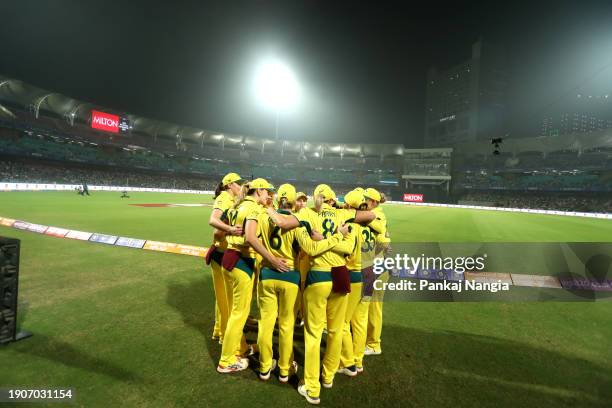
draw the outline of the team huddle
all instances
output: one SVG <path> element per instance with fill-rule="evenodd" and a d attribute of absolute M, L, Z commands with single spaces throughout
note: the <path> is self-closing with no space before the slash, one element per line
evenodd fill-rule
<path fill-rule="evenodd" d="M 211 265 L 216 302 L 213 338 L 223 345 L 217 369 L 218 373 L 232 373 L 248 368 L 248 356 L 259 350 L 259 378 L 267 381 L 278 367 L 278 380 L 285 384 L 299 370 L 293 355 L 293 336 L 296 325 L 303 326 L 305 350 L 303 380 L 297 390 L 310 404 L 320 404 L 320 387 L 331 388 L 336 373 L 354 376 L 364 371 L 364 356 L 381 354 L 382 293 L 372 290 L 374 279 L 386 279 L 386 275 L 375 276 L 372 271 L 375 258 L 389 249 L 390 242 L 385 216 L 379 204 L 385 201 L 384 196 L 373 188 L 357 188 L 346 194 L 342 207 L 330 185 L 320 184 L 313 192 L 314 207 L 307 207 L 307 196 L 288 183 L 276 189 L 264 179 L 259 178 L 245 183 L 237 173 L 228 173 L 218 185 L 209 224 L 214 228 L 214 242 L 207 254 L 206 261 Z M 248 319 L 254 290 L 259 311 L 257 344 L 248 345 L 243 331 Z M 278 321 L 278 359 L 273 359 L 273 333 Z M 321 342 L 325 330 L 327 334 L 324 357 L 320 356 Z"/>

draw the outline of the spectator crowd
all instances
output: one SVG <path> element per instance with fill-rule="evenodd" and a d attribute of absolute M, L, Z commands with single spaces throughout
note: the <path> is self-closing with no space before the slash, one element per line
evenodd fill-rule
<path fill-rule="evenodd" d="M 573 194 L 550 193 L 544 194 L 521 194 L 516 192 L 510 193 L 474 192 L 470 192 L 463 195 L 458 198 L 458 203 L 467 203 L 477 205 L 487 205 L 499 207 L 568 211 L 585 212 L 603 212 L 612 213 L 612 196 Z"/>
<path fill-rule="evenodd" d="M 41 163 L 33 161 L 26 162 L 22 161 L 0 160 L 0 182 L 13 182 L 55 184 L 83 184 L 109 186 L 158 188 L 173 189 L 208 190 L 214 190 L 216 186 L 216 181 L 209 178 L 199 178 L 191 176 L 164 174 L 158 174 L 151 172 L 139 172 L 110 168 L 106 169 L 83 166 L 68 166 L 61 164 Z"/>

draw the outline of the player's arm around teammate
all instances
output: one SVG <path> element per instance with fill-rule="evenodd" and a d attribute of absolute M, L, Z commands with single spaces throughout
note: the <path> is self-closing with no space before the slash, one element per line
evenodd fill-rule
<path fill-rule="evenodd" d="M 215 323 L 213 331 L 213 340 L 218 340 L 220 344 L 222 343 L 228 320 L 232 297 L 228 298 L 228 292 L 231 294 L 230 288 L 225 288 L 232 283 L 225 281 L 221 265 L 221 261 L 224 252 L 227 247 L 226 234 L 231 235 L 242 235 L 243 231 L 241 226 L 231 226 L 227 221 L 227 212 L 235 205 L 235 198 L 239 195 L 243 181 L 241 177 L 235 173 L 228 173 L 221 181 L 218 185 L 215 192 L 213 208 L 209 220 L 209 224 L 213 229 L 213 244 L 207 257 L 207 262 L 211 266 L 213 285 L 215 297 Z"/>
<path fill-rule="evenodd" d="M 305 324 L 304 330 L 305 346 L 305 359 L 304 384 L 298 387 L 299 393 L 306 398 L 309 403 L 316 404 L 320 402 L 320 377 L 324 387 L 331 388 L 339 363 L 342 341 L 342 334 L 346 309 L 347 299 L 346 292 L 333 292 L 332 268 L 342 268 L 347 265 L 344 256 L 333 251 L 328 251 L 312 258 L 312 267 L 308 273 L 304 293 L 304 302 Z M 300 219 L 310 214 L 303 210 L 295 216 L 298 221 L 307 221 L 323 233 L 324 238 L 334 233 L 338 227 L 350 220 L 354 220 L 358 218 L 355 210 L 340 210 L 334 207 L 336 196 L 332 189 L 326 185 L 319 185 L 314 191 L 316 214 L 305 220 Z M 322 332 L 327 322 L 327 342 L 321 370 L 320 351 Z M 374 218 L 373 214 L 367 211 L 362 214 L 363 219 L 370 220 Z"/>
<path fill-rule="evenodd" d="M 295 373 L 297 366 L 293 359 L 293 337 L 296 303 L 299 293 L 300 274 L 295 269 L 294 260 L 297 254 L 296 242 L 310 255 L 316 255 L 328 250 L 339 242 L 342 238 L 342 234 L 338 233 L 326 240 L 315 242 L 311 240 L 305 229 L 283 230 L 273 224 L 267 214 L 263 213 L 259 217 L 259 235 L 262 241 L 254 247 L 264 258 L 258 285 L 258 303 L 261 315 L 258 333 L 258 344 L 260 352 L 260 379 L 265 380 L 269 379 L 274 365 L 272 357 L 272 341 L 275 322 L 278 316 L 279 334 L 279 381 L 287 382 L 293 368 Z M 288 213 L 295 201 L 295 189 L 292 185 L 284 184 L 278 188 L 278 201 L 279 211 Z M 271 263 L 266 260 L 272 257 L 277 257 L 285 261 L 289 270 L 284 272 L 279 270 Z M 247 223 L 247 235 L 250 230 Z"/>
<path fill-rule="evenodd" d="M 244 236 L 227 236 L 228 247 L 224 254 L 222 262 L 223 272 L 230 280 L 232 284 L 232 299 L 231 312 L 229 317 L 217 371 L 221 373 L 229 373 L 246 369 L 248 365 L 248 359 L 240 357 L 240 344 L 243 337 L 243 329 L 248 316 L 252 296 L 255 265 L 255 251 L 251 247 Z M 270 193 L 274 191 L 273 186 L 264 179 L 255 179 L 244 186 L 241 194 L 244 198 L 229 212 L 228 217 L 230 225 L 235 226 L 239 225 L 245 227 L 248 221 L 256 221 L 268 200 Z M 246 230 L 249 237 L 253 234 L 253 225 L 252 222 Z"/>

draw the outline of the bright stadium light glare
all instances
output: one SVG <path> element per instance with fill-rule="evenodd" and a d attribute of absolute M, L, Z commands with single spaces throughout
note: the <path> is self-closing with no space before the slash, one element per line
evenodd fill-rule
<path fill-rule="evenodd" d="M 280 61 L 276 60 L 268 60 L 260 64 L 257 68 L 255 78 L 255 92 L 258 99 L 263 105 L 277 112 L 275 113 L 289 111 L 295 108 L 299 100 L 300 94 L 300 88 L 296 76 L 288 66 Z"/>

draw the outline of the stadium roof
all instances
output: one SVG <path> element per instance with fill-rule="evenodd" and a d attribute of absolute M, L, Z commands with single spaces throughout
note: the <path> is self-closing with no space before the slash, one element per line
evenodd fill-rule
<path fill-rule="evenodd" d="M 375 156 L 403 156 L 404 146 L 400 144 L 355 144 L 333 143 L 315 143 L 304 141 L 278 141 L 250 136 L 228 134 L 221 132 L 189 127 L 129 114 L 87 102 L 80 101 L 62 94 L 42 89 L 16 79 L 0 76 L 0 112 L 0 118 L 14 118 L 11 108 L 32 112 L 37 119 L 42 113 L 65 121 L 70 125 L 91 127 L 91 110 L 97 110 L 127 118 L 131 126 L 130 133 L 139 134 L 155 139 L 159 137 L 176 140 L 182 143 L 203 146 L 207 145 L 238 148 L 248 150 L 266 151 L 271 149 L 297 153 L 319 153 L 324 156 L 328 154 L 362 157 Z"/>

